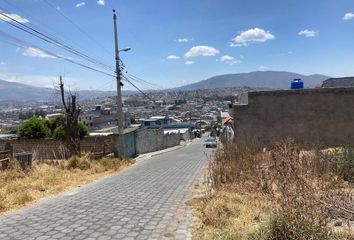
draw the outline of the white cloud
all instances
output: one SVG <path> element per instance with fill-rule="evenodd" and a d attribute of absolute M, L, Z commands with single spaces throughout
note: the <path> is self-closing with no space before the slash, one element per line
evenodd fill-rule
<path fill-rule="evenodd" d="M 235 58 L 227 55 L 223 55 L 225 56 L 220 57 L 220 61 L 224 62 L 225 61 L 233 61 L 234 59 Z"/>
<path fill-rule="evenodd" d="M 27 47 L 29 48 L 25 49 L 23 53 L 22 54 L 22 55 L 31 57 L 48 58 L 52 58 L 52 59 L 56 58 L 56 57 L 49 54 L 45 52 L 40 49 L 32 47 Z"/>
<path fill-rule="evenodd" d="M 264 70 L 268 68 L 269 67 L 267 67 L 263 65 L 259 66 L 260 71 L 261 70 Z"/>
<path fill-rule="evenodd" d="M 167 59 L 172 60 L 178 59 L 181 57 L 174 55 L 169 55 L 168 57 L 167 55 Z"/>
<path fill-rule="evenodd" d="M 85 6 L 87 4 L 85 2 L 81 2 L 75 5 L 76 9 L 77 8 Z"/>
<path fill-rule="evenodd" d="M 97 4 L 103 6 L 105 5 L 105 0 L 97 0 Z"/>
<path fill-rule="evenodd" d="M 227 55 L 223 55 L 225 56 L 220 57 L 220 61 L 223 62 L 225 62 L 232 66 L 232 65 L 241 63 L 241 61 L 234 58 L 234 57 Z"/>
<path fill-rule="evenodd" d="M 6 13 L 2 13 L 4 15 L 1 15 L 0 16 L 0 23 L 1 21 L 8 22 L 14 22 L 16 21 L 22 23 L 28 23 L 29 21 L 29 20 L 20 16 L 16 14 Z M 8 18 L 4 16 L 2 16 L 5 15 L 9 17 L 10 18 Z M 13 18 L 15 20 L 12 20 Z M 10 19 L 11 17 L 12 19 Z"/>
<path fill-rule="evenodd" d="M 56 8 L 59 12 L 61 10 L 60 6 L 57 6 Z"/>
<path fill-rule="evenodd" d="M 191 41 L 191 39 L 185 38 L 180 38 L 173 41 L 176 41 L 174 42 L 185 43 Z"/>
<path fill-rule="evenodd" d="M 218 54 L 219 54 L 219 50 L 216 49 L 212 47 L 208 46 L 193 46 L 185 55 L 185 57 L 189 57 L 204 56 L 214 56 Z"/>
<path fill-rule="evenodd" d="M 6 65 L 6 62 L 2 61 L 0 61 L 0 65 Z"/>
<path fill-rule="evenodd" d="M 346 13 L 343 17 L 343 20 L 350 20 L 354 18 L 354 13 L 350 12 Z"/>
<path fill-rule="evenodd" d="M 298 33 L 298 35 L 308 37 L 313 37 L 317 36 L 317 32 L 313 30 L 310 30 L 306 29 L 301 31 Z"/>
<path fill-rule="evenodd" d="M 190 65 L 194 64 L 194 61 L 186 61 L 185 63 L 186 65 Z"/>
<path fill-rule="evenodd" d="M 262 29 L 256 27 L 256 28 L 245 30 L 247 31 L 243 31 L 238 35 L 234 38 L 231 40 L 234 42 L 230 43 L 230 46 L 234 47 L 247 46 L 249 42 L 264 42 L 268 40 L 272 40 L 275 39 L 275 36 L 268 31 L 266 31 Z"/>

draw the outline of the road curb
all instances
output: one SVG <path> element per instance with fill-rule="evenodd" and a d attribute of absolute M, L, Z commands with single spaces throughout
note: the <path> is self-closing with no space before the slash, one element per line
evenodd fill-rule
<path fill-rule="evenodd" d="M 137 162 L 148 159 L 152 157 L 156 156 L 173 151 L 178 150 L 182 148 L 187 146 L 193 142 L 191 141 L 189 142 L 185 142 L 179 145 L 165 149 L 153 152 L 142 154 L 135 158 L 133 159 Z"/>

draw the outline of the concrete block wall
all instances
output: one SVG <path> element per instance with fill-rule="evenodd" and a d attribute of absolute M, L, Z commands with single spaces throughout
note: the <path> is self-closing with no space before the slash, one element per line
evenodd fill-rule
<path fill-rule="evenodd" d="M 321 88 L 317 89 L 287 90 L 256 92 L 248 92 L 248 104 L 240 105 L 233 105 L 232 111 L 234 119 L 236 141 L 242 141 L 246 139 L 256 139 L 264 145 L 269 145 L 274 141 L 282 140 L 287 137 L 292 137 L 301 145 L 305 148 L 311 148 L 315 146 L 337 146 L 349 143 L 353 143 L 354 135 L 354 88 Z"/>
<path fill-rule="evenodd" d="M 140 129 L 136 131 L 136 150 L 137 154 L 141 154 L 149 152 L 156 151 L 162 149 L 163 135 L 163 131 L 160 129 Z"/>
<path fill-rule="evenodd" d="M 145 129 L 140 129 L 136 131 L 136 150 L 137 154 L 141 154 L 160 150 L 170 147 L 175 146 L 180 144 L 181 137 L 179 133 L 168 134 L 164 135 L 164 133 L 163 129 L 149 129 L 143 128 Z"/>
<path fill-rule="evenodd" d="M 125 133 L 125 139 L 126 155 L 131 158 L 137 154 L 146 153 L 156 151 L 175 146 L 180 144 L 181 134 L 177 133 L 168 134 L 164 135 L 163 129 L 140 129 L 133 132 Z M 34 159 L 64 159 L 67 151 L 62 141 L 51 139 L 15 139 L 9 141 L 13 145 L 15 153 L 24 152 L 30 152 L 34 153 Z M 118 140 L 118 134 L 114 134 L 107 136 L 92 136 L 84 138 L 80 141 L 81 153 L 98 152 L 102 152 L 106 154 L 112 153 L 115 151 Z M 7 141 L 3 140 L 0 140 L 0 149 L 3 149 Z"/>
<path fill-rule="evenodd" d="M 172 133 L 168 134 L 165 134 L 164 136 L 163 143 L 163 147 L 166 148 L 172 147 L 180 144 L 180 138 L 181 140 L 180 134 L 176 133 Z"/>

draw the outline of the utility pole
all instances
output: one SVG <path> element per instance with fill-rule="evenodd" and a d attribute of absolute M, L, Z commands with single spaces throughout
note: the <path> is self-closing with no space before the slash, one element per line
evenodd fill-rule
<path fill-rule="evenodd" d="M 115 51 L 116 71 L 117 93 L 117 109 L 118 137 L 118 157 L 122 159 L 123 159 L 125 155 L 124 142 L 124 135 L 123 116 L 123 112 L 122 108 L 123 106 L 122 102 L 121 85 L 122 87 L 121 79 L 121 75 L 120 62 L 118 44 L 117 20 L 117 18 L 116 14 L 114 9 L 113 11 L 114 30 L 115 46 Z"/>

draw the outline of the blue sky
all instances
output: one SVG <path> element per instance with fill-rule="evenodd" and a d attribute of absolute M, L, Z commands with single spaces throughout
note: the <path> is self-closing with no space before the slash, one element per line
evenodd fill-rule
<path fill-rule="evenodd" d="M 156 85 L 155 89 L 178 86 L 202 80 L 220 74 L 272 70 L 282 70 L 308 74 L 318 73 L 333 76 L 343 76 L 354 75 L 354 2 L 349 0 L 276 0 L 261 1 L 251 0 L 244 1 L 234 0 L 190 0 L 186 1 L 158 0 L 60 0 L 0 0 L 1 13 L 17 19 L 27 25 L 61 40 L 78 50 L 113 67 L 114 63 L 114 54 L 112 8 L 118 10 L 119 48 L 132 47 L 131 51 L 121 53 L 121 57 L 125 64 L 128 72 Z M 16 81 L 39 86 L 53 87 L 60 74 L 64 74 L 68 85 L 73 89 L 93 89 L 106 90 L 115 89 L 114 78 L 97 73 L 52 56 L 48 52 L 98 68 L 78 57 L 29 35 L 7 24 L 5 16 L 0 16 L 0 79 Z M 27 43 L 20 48 L 15 45 L 12 36 Z M 150 89 L 148 85 L 136 82 L 141 89 Z M 124 89 L 132 89 L 127 82 Z M 65 19 L 60 13 L 68 17 L 72 22 Z"/>

